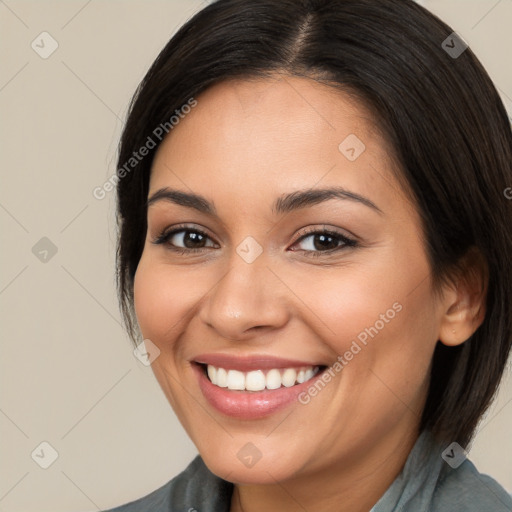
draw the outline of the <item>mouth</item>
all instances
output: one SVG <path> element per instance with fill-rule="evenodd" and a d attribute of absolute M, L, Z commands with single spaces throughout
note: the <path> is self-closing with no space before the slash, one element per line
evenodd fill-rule
<path fill-rule="evenodd" d="M 321 364 L 309 364 L 303 361 L 296 361 L 267 357 L 240 358 L 216 354 L 204 356 L 191 362 L 200 389 L 207 403 L 222 415 L 241 420 L 253 420 L 264 419 L 288 407 L 305 407 L 299 399 L 301 394 L 317 381 L 328 367 Z"/>
<path fill-rule="evenodd" d="M 210 364 L 198 363 L 204 374 L 214 386 L 232 391 L 259 392 L 264 390 L 269 391 L 277 390 L 281 388 L 290 388 L 307 382 L 327 368 L 325 365 L 281 368 L 259 369 L 244 372 L 239 370 L 232 369 L 228 369 Z"/>

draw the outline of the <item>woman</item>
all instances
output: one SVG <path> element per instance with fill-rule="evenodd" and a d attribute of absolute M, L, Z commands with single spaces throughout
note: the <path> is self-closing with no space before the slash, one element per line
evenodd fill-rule
<path fill-rule="evenodd" d="M 346 512 L 437 511 L 511 511 L 512 499 L 492 478 L 480 474 L 465 456 L 477 425 L 498 387 L 511 348 L 512 209 L 503 192 L 512 182 L 512 137 L 507 115 L 492 82 L 473 53 L 449 26 L 410 0 L 220 0 L 201 10 L 178 31 L 154 62 L 135 95 L 121 141 L 118 170 L 118 283 L 126 324 L 135 344 L 148 356 L 158 382 L 200 454 L 181 474 L 157 491 L 114 511 L 342 511 Z"/>

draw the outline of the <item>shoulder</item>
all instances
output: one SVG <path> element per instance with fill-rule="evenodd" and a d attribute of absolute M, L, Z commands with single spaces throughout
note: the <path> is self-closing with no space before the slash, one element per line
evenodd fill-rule
<path fill-rule="evenodd" d="M 454 454 L 454 448 L 447 452 L 451 445 L 447 448 L 440 444 L 429 431 L 424 431 L 419 437 L 409 455 L 402 471 L 376 505 L 372 508 L 372 512 L 512 512 L 512 498 L 496 481 L 489 476 L 479 473 L 472 462 L 464 456 L 460 458 L 462 453 Z"/>
<path fill-rule="evenodd" d="M 204 512 L 229 512 L 230 503 L 233 485 L 211 473 L 200 456 L 198 455 L 188 466 L 185 470 L 164 485 L 144 497 L 115 508 L 103 511 L 104 512 L 191 512 L 197 510 Z"/>
<path fill-rule="evenodd" d="M 455 470 L 446 464 L 443 468 L 432 500 L 433 504 L 432 511 L 463 512 L 480 511 L 493 512 L 512 512 L 512 497 L 490 476 L 480 473 L 471 460 L 467 459 Z"/>

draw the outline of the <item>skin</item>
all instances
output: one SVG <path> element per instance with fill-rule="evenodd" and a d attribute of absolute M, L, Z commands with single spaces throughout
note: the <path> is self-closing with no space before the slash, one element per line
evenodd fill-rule
<path fill-rule="evenodd" d="M 452 346 L 464 342 L 483 321 L 483 297 L 466 285 L 446 286 L 440 297 L 434 295 L 417 210 L 394 178 L 392 152 L 364 106 L 346 94 L 306 78 L 278 75 L 267 79 L 230 81 L 215 85 L 197 97 L 198 105 L 176 126 L 159 148 L 152 167 L 149 196 L 164 186 L 202 195 L 216 205 L 219 219 L 164 200 L 153 203 L 148 209 L 148 233 L 134 283 L 135 309 L 142 335 L 158 346 L 161 355 L 151 364 L 156 378 L 177 415 L 210 470 L 235 484 L 231 512 L 264 510 L 368 512 L 399 474 L 418 435 L 418 427 L 426 396 L 431 359 L 437 340 Z M 397 302 L 403 307 L 307 406 L 295 402 L 280 412 L 255 420 L 239 420 L 221 414 L 203 398 L 190 362 L 201 353 L 263 354 L 331 364 L 348 350 L 358 334 L 371 326 Z M 341 186 L 374 202 L 382 213 L 358 202 L 336 198 L 280 215 L 272 214 L 271 204 L 281 195 L 297 190 Z M 181 232 L 165 245 L 152 243 L 164 229 L 186 222 L 189 230 L 199 229 L 208 235 L 201 252 L 184 254 L 173 253 L 170 244 L 185 248 Z M 305 227 L 321 233 L 324 225 L 359 242 L 359 246 L 327 251 L 314 243 L 314 234 L 301 240 Z M 350 134 L 356 134 L 367 148 L 355 161 L 348 160 L 337 147 Z M 248 235 L 256 239 L 264 252 L 249 264 L 235 250 Z M 238 450 L 251 441 L 263 455 L 252 468 L 245 467 L 237 457 Z"/>

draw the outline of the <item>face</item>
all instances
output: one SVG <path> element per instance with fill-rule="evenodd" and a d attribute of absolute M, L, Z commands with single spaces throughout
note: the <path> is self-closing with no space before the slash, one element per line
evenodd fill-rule
<path fill-rule="evenodd" d="M 155 376 L 178 417 L 211 471 L 231 481 L 241 483 L 262 483 L 288 480 L 338 467 L 351 468 L 378 460 L 415 434 L 426 396 L 431 359 L 438 335 L 441 310 L 435 300 L 417 212 L 393 176 L 391 151 L 364 107 L 345 94 L 306 78 L 284 76 L 267 79 L 223 82 L 197 96 L 197 105 L 177 124 L 159 148 L 151 170 L 147 237 L 134 282 L 135 311 L 142 334 L 161 351 L 152 364 Z M 195 202 L 188 194 L 204 198 Z"/>

